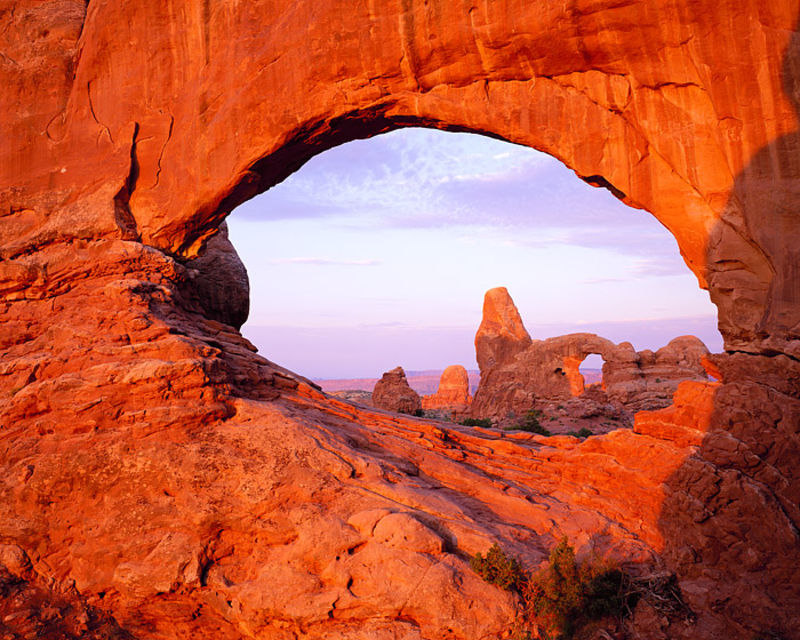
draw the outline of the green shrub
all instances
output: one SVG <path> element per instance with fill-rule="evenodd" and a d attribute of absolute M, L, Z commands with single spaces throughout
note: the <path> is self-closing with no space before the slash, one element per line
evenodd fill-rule
<path fill-rule="evenodd" d="M 626 610 L 632 596 L 628 577 L 618 568 L 590 563 L 577 564 L 573 550 L 565 536 L 551 552 L 548 567 L 532 576 L 527 586 L 527 592 L 523 596 L 529 608 L 529 615 L 544 623 L 560 638 L 571 638 L 577 629 L 591 621 L 610 616 L 621 617 Z"/>
<path fill-rule="evenodd" d="M 528 579 L 517 559 L 506 555 L 495 542 L 484 557 L 481 553 L 477 553 L 470 561 L 470 567 L 487 582 L 509 591 L 521 592 L 523 586 Z"/>
<path fill-rule="evenodd" d="M 519 430 L 534 433 L 545 436 L 549 436 L 553 434 L 539 423 L 539 418 L 542 416 L 541 411 L 537 410 L 531 410 L 526 413 L 522 423 L 515 426 L 507 427 L 506 430 Z"/>
<path fill-rule="evenodd" d="M 515 637 L 530 638 L 530 629 L 534 620 L 540 629 L 546 629 L 555 638 L 566 640 L 572 637 L 577 630 L 594 620 L 612 616 L 620 618 L 633 607 L 637 596 L 627 575 L 617 568 L 602 564 L 590 563 L 578 564 L 572 547 L 565 536 L 551 551 L 548 566 L 532 575 L 525 572 L 518 560 L 505 554 L 497 544 L 492 545 L 485 557 L 478 553 L 471 560 L 471 567 L 486 581 L 518 594 L 522 597 L 525 613 L 524 625 L 514 630 Z"/>
<path fill-rule="evenodd" d="M 470 418 L 466 418 L 460 422 L 461 425 L 468 426 L 475 426 L 487 428 L 491 428 L 492 424 L 491 420 L 487 418 L 482 419 Z"/>
<path fill-rule="evenodd" d="M 582 439 L 593 435 L 592 431 L 585 427 L 576 432 L 574 431 L 570 431 L 566 434 L 568 435 Z"/>

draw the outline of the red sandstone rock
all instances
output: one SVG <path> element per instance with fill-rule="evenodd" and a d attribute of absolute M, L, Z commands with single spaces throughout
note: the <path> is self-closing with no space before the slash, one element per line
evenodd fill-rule
<path fill-rule="evenodd" d="M 482 321 L 475 338 L 476 352 L 481 372 L 495 365 L 511 361 L 518 353 L 522 351 L 531 343 L 531 339 L 513 302 L 505 287 L 497 287 L 486 292 L 483 307 Z"/>
<path fill-rule="evenodd" d="M 707 380 L 707 374 L 703 361 L 709 354 L 708 350 L 701 340 L 693 336 L 681 336 L 672 340 L 654 353 L 648 350 L 635 353 L 632 359 L 628 357 L 633 349 L 625 350 L 617 349 L 604 367 L 604 384 L 610 400 L 621 404 L 631 411 L 636 411 L 666 407 L 672 403 L 673 395 L 681 382 L 687 380 Z"/>
<path fill-rule="evenodd" d="M 208 240 L 203 254 L 189 261 L 187 265 L 190 269 L 191 291 L 198 296 L 200 305 L 207 317 L 229 324 L 239 330 L 249 316 L 249 282 L 246 269 L 228 238 L 227 224 L 223 223 L 220 227 L 219 232 Z"/>
<path fill-rule="evenodd" d="M 569 408 L 569 414 L 578 417 L 605 413 L 616 419 L 619 408 L 631 412 L 668 406 L 679 383 L 685 380 L 707 380 L 707 375 L 703 360 L 709 355 L 706 346 L 694 336 L 684 336 L 674 339 L 654 354 L 650 351 L 636 352 L 629 343 L 616 344 L 604 338 L 588 333 L 579 333 L 542 340 L 531 341 L 524 347 L 519 343 L 502 351 L 507 355 L 499 359 L 494 354 L 498 352 L 496 345 L 486 338 L 486 326 L 492 327 L 493 336 L 511 335 L 522 327 L 521 319 L 507 292 L 503 288 L 504 314 L 498 314 L 492 306 L 484 307 L 490 315 L 489 321 L 484 320 L 476 335 L 476 354 L 478 362 L 483 362 L 480 382 L 471 411 L 474 416 L 501 422 L 512 421 L 532 409 L 555 404 Z M 584 380 L 579 370 L 580 365 L 589 354 L 599 354 L 604 358 L 602 390 L 594 389 L 591 396 L 585 394 Z M 618 408 L 603 407 L 610 403 Z"/>
<path fill-rule="evenodd" d="M 376 383 L 372 395 L 372 403 L 375 407 L 399 413 L 413 414 L 422 409 L 420 396 L 408 385 L 404 371 L 401 366 L 383 374 L 382 378 Z"/>
<path fill-rule="evenodd" d="M 11 586 L 23 597 L 0 599 L 4 624 L 16 635 L 86 636 L 77 617 L 47 629 L 54 608 L 107 616 L 109 637 L 166 638 L 490 638 L 507 631 L 516 614 L 511 596 L 480 581 L 462 559 L 496 541 L 533 568 L 561 535 L 567 534 L 581 554 L 607 554 L 643 572 L 661 566 L 674 573 L 698 620 L 668 628 L 670 638 L 798 637 L 799 584 L 800 300 L 798 265 L 798 2 L 657 0 L 556 2 L 410 3 L 131 2 L 18 0 L 1 7 L 0 126 L 0 539 L 23 550 L 33 572 Z M 638 423 L 650 433 L 619 431 L 584 441 L 447 427 L 354 407 L 323 396 L 312 385 L 261 357 L 209 304 L 189 263 L 235 205 L 276 183 L 328 147 L 409 124 L 487 133 L 554 154 L 583 178 L 652 213 L 674 234 L 684 259 L 717 304 L 729 354 L 711 357 L 724 383 L 697 391 L 702 411 L 677 408 Z M 378 536 L 355 515 L 377 511 L 390 518 Z"/>
<path fill-rule="evenodd" d="M 422 409 L 440 409 L 450 411 L 458 415 L 466 413 L 471 403 L 469 376 L 467 371 L 462 365 L 453 365 L 446 368 L 442 373 L 436 394 L 422 396 Z"/>

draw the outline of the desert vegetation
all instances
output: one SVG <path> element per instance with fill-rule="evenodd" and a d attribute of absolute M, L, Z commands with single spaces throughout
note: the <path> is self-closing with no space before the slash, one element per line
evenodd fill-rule
<path fill-rule="evenodd" d="M 620 628 L 633 611 L 639 601 L 643 600 L 661 616 L 674 620 L 693 621 L 695 613 L 685 604 L 674 574 L 662 573 L 633 577 L 615 563 L 597 559 L 577 560 L 574 548 L 564 536 L 552 549 L 547 563 L 534 572 L 527 571 L 518 559 L 505 553 L 496 543 L 485 554 L 477 553 L 470 561 L 471 568 L 487 582 L 518 595 L 520 602 L 519 614 L 511 630 L 512 640 L 571 640 L 590 636 L 603 627 Z"/>
<path fill-rule="evenodd" d="M 551 431 L 541 425 L 540 420 L 542 416 L 542 412 L 536 408 L 531 410 L 527 411 L 521 423 L 506 427 L 506 430 L 518 430 L 533 433 L 544 436 L 548 436 L 552 435 Z"/>
<path fill-rule="evenodd" d="M 497 544 L 493 545 L 484 556 L 478 552 L 471 560 L 471 567 L 486 581 L 519 595 L 522 603 L 520 617 L 515 623 L 514 632 L 517 638 L 571 639 L 577 631 L 591 622 L 605 618 L 620 619 L 629 612 L 639 596 L 627 574 L 617 567 L 608 563 L 587 561 L 582 563 L 576 561 L 574 550 L 565 536 L 552 550 L 547 565 L 533 573 L 526 572 L 518 560 L 505 554 Z"/>

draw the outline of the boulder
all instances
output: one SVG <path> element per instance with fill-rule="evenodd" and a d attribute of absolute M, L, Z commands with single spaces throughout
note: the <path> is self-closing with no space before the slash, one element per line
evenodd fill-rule
<path fill-rule="evenodd" d="M 230 325 L 238 330 L 246 321 L 249 314 L 249 281 L 247 271 L 228 237 L 227 223 L 222 223 L 217 233 L 208 239 L 203 252 L 197 257 L 188 261 L 190 285 L 187 289 L 198 298 L 198 303 L 208 317 Z"/>
<path fill-rule="evenodd" d="M 394 369 L 383 374 L 382 378 L 376 383 L 372 393 L 372 405 L 378 408 L 399 413 L 414 414 L 423 409 L 420 397 L 408 384 L 403 368 L 398 366 Z"/>

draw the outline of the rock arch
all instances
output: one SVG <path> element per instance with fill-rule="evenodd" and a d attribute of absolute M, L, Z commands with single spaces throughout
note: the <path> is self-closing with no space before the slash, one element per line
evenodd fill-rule
<path fill-rule="evenodd" d="M 797 8 L 792 2 L 768 9 L 753 1 L 744 7 L 689 8 L 681 2 L 642 1 L 614 9 L 591 1 L 535 6 L 520 2 L 430 4 L 401 1 L 327 4 L 325 10 L 305 1 L 280 10 L 270 3 L 170 3 L 157 7 L 99 2 L 64 2 L 48 12 L 29 9 L 29 19 L 43 34 L 51 21 L 60 26 L 36 43 L 63 68 L 50 82 L 48 101 L 31 104 L 36 61 L 27 74 L 7 74 L 16 99 L 5 116 L 15 141 L 4 153 L 2 183 L 17 187 L 6 196 L 5 209 L 29 211 L 28 240 L 58 206 L 113 190 L 116 208 L 90 224 L 110 232 L 127 233 L 174 254 L 189 256 L 235 205 L 282 179 L 315 153 L 341 142 L 401 126 L 418 125 L 487 133 L 552 153 L 588 182 L 609 188 L 626 203 L 649 210 L 675 235 L 684 258 L 703 287 L 707 282 L 709 239 L 720 223 L 734 234 L 726 244 L 767 260 L 748 260 L 750 276 L 762 283 L 786 249 L 735 221 L 743 216 L 759 218 L 758 203 L 729 197 L 740 174 L 747 174 L 748 193 L 772 188 L 773 179 L 744 171 L 755 152 L 797 129 L 792 97 L 797 63 L 791 44 Z M 767 300 L 761 296 L 748 316 L 750 324 L 764 318 L 761 337 L 771 332 Z M 797 319 L 786 309 L 781 314 L 778 342 L 792 340 Z M 758 15 L 751 32 L 731 35 L 719 25 L 740 22 L 749 14 Z M 738 312 L 729 308 L 727 286 L 711 292 L 726 317 Z M 783 172 L 794 170 L 789 151 L 775 161 Z M 731 260 L 719 258 L 712 273 L 729 270 Z M 795 219 L 785 215 L 783 225 L 794 231 Z M 32 206 L 44 190 L 50 200 Z M 767 122 L 750 115 L 772 113 Z M 724 317 L 723 329 L 738 322 Z"/>
<path fill-rule="evenodd" d="M 684 0 L 447 3 L 415 0 L 113 2 L 109 0 L 19 0 L 2 12 L 0 193 L 1 437 L 5 446 L 0 535 L 21 579 L 52 585 L 106 611 L 136 633 L 159 628 L 180 637 L 239 637 L 241 628 L 318 637 L 369 632 L 477 637 L 500 632 L 512 614 L 510 599 L 475 580 L 458 554 L 479 551 L 497 538 L 535 564 L 553 537 L 566 532 L 579 544 L 677 571 L 701 619 L 690 634 L 738 635 L 771 630 L 793 638 L 798 559 L 798 396 L 797 183 L 798 2 L 688 2 Z M 258 356 L 208 301 L 191 261 L 235 205 L 282 179 L 317 152 L 348 140 L 411 124 L 485 133 L 552 153 L 582 178 L 655 215 L 675 236 L 685 260 L 717 304 L 729 354 L 714 359 L 723 383 L 689 386 L 670 411 L 637 419 L 636 431 L 601 440 L 605 453 L 538 442 L 516 443 L 358 411 L 324 397 L 313 386 Z M 636 487 L 604 469 L 636 469 Z M 448 488 L 447 498 L 430 498 L 439 485 Z"/>

